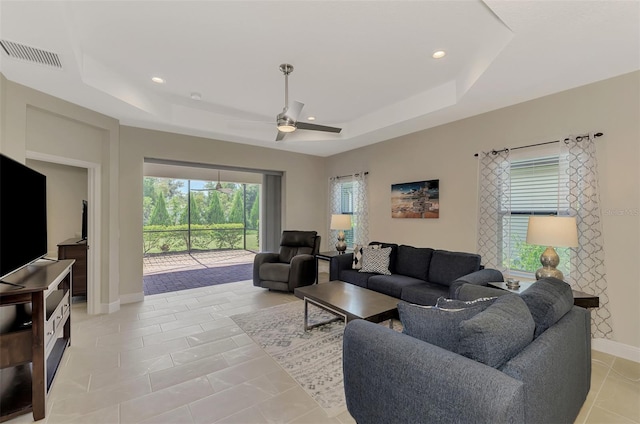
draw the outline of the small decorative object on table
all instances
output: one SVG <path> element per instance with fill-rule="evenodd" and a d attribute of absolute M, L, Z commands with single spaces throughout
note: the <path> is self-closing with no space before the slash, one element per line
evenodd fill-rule
<path fill-rule="evenodd" d="M 512 278 L 507 278 L 506 281 L 506 285 L 509 289 L 514 290 L 519 288 L 520 286 L 520 281 Z"/>

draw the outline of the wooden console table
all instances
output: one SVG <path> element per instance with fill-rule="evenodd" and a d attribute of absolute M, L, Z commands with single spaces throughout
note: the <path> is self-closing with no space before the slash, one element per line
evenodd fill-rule
<path fill-rule="evenodd" d="M 72 296 L 87 296 L 87 255 L 88 245 L 86 240 L 75 238 L 70 238 L 58 244 L 58 259 L 75 259 L 72 276 Z"/>
<path fill-rule="evenodd" d="M 71 331 L 70 318 L 71 306 L 70 297 L 73 260 L 46 261 L 41 260 L 5 277 L 0 284 L 0 307 L 13 307 L 17 305 L 31 307 L 31 322 L 16 322 L 12 328 L 0 335 L 0 369 L 15 367 L 12 384 L 14 389 L 8 391 L 0 400 L 0 423 L 32 411 L 35 422 L 45 417 L 46 398 L 65 350 L 70 345 Z"/>

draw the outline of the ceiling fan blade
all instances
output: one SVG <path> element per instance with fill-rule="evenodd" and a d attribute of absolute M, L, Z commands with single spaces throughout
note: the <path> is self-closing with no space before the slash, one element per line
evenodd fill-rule
<path fill-rule="evenodd" d="M 279 130 L 276 138 L 275 141 L 280 141 L 284 138 L 287 133 L 280 131 Z"/>
<path fill-rule="evenodd" d="M 304 105 L 303 103 L 297 101 L 293 101 L 292 103 L 284 113 L 284 116 L 296 122 Z"/>
<path fill-rule="evenodd" d="M 297 122 L 296 124 L 296 128 L 298 129 L 311 130 L 328 132 L 339 133 L 341 132 L 341 128 L 326 126 L 308 123 L 306 122 Z"/>

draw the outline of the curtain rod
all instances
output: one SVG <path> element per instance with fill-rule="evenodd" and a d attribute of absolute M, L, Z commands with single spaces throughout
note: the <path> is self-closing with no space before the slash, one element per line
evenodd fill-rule
<path fill-rule="evenodd" d="M 522 146 L 515 147 L 510 149 L 505 147 L 501 150 L 492 150 L 488 153 L 495 155 L 499 153 L 508 151 L 544 145 L 558 143 L 562 140 L 556 140 L 554 141 L 544 142 L 540 143 Z M 586 138 L 587 139 L 591 138 L 589 134 L 581 135 L 575 137 L 576 141 L 581 141 Z M 603 135 L 602 132 L 598 132 L 592 135 L 595 139 Z M 565 143 L 571 139 L 567 137 L 563 140 Z M 476 152 L 473 156 L 477 157 L 480 155 Z"/>
<path fill-rule="evenodd" d="M 333 177 L 337 179 L 343 178 L 355 176 L 359 175 L 361 173 L 354 173 L 354 174 L 339 176 Z M 364 175 L 368 175 L 369 173 L 370 172 L 366 171 L 365 170 Z"/>

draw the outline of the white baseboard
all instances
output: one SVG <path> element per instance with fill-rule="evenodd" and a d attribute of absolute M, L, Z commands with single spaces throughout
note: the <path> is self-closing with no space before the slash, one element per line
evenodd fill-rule
<path fill-rule="evenodd" d="M 120 304 L 124 304 L 141 302 L 144 301 L 144 292 L 138 292 L 140 293 L 125 294 L 120 296 Z"/>
<path fill-rule="evenodd" d="M 120 300 L 110 303 L 102 303 L 100 306 L 100 312 L 98 313 L 105 314 L 109 314 L 118 311 L 120 308 Z"/>
<path fill-rule="evenodd" d="M 601 338 L 592 339 L 592 349 L 595 350 L 629 360 L 640 363 L 640 348 L 628 345 L 618 342 Z"/>
<path fill-rule="evenodd" d="M 108 304 L 101 304 L 100 313 L 105 314 L 109 314 L 115 312 L 119 310 L 121 305 L 124 304 L 140 302 L 144 300 L 144 292 L 121 295 L 119 300 Z"/>

